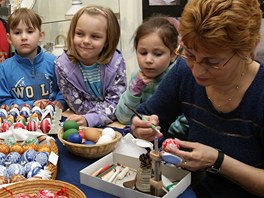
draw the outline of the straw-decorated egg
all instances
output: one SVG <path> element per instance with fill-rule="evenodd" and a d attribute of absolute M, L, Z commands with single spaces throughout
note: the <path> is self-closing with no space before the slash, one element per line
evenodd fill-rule
<path fill-rule="evenodd" d="M 21 161 L 26 163 L 34 161 L 35 157 L 37 153 L 35 150 L 31 149 L 26 151 L 25 151 L 22 156 Z"/>
<path fill-rule="evenodd" d="M 9 146 L 5 144 L 0 144 L 0 152 L 5 154 L 5 155 L 9 154 L 9 150 L 10 150 Z"/>
<path fill-rule="evenodd" d="M 46 166 L 48 164 L 49 154 L 46 152 L 38 152 L 35 157 L 35 160 L 33 160 L 40 163 L 42 167 Z"/>
<path fill-rule="evenodd" d="M 15 144 L 10 147 L 10 152 L 18 152 L 21 156 L 24 152 L 24 150 L 22 146 L 23 145 L 18 144 Z"/>
<path fill-rule="evenodd" d="M 33 115 L 35 113 L 41 116 L 38 118 L 40 119 L 42 115 L 42 111 L 40 107 L 36 106 L 33 107 L 31 112 L 32 112 Z"/>
<path fill-rule="evenodd" d="M 12 183 L 26 180 L 25 176 L 24 176 L 20 174 L 13 174 L 15 175 L 11 176 L 9 180 L 11 184 Z"/>
<path fill-rule="evenodd" d="M 16 120 L 16 122 L 20 122 L 21 123 L 25 126 L 26 126 L 26 119 L 23 115 L 19 115 Z"/>
<path fill-rule="evenodd" d="M 23 166 L 17 163 L 12 163 L 14 164 L 10 164 L 10 166 L 8 166 L 6 170 L 7 176 L 8 177 L 10 178 L 11 177 L 16 174 L 26 175 L 25 174 L 25 170 Z"/>
<path fill-rule="evenodd" d="M 24 152 L 25 151 L 29 150 L 33 150 L 37 151 L 38 150 L 38 146 L 35 144 L 27 144 L 23 145 Z"/>
<path fill-rule="evenodd" d="M 11 152 L 6 156 L 5 163 L 7 164 L 11 164 L 20 163 L 21 159 L 21 155 L 17 152 Z"/>
<path fill-rule="evenodd" d="M 7 178 L 4 176 L 0 176 L 0 185 L 7 184 L 8 182 Z"/>
<path fill-rule="evenodd" d="M 45 152 L 50 153 L 51 152 L 51 148 L 46 144 L 41 144 L 43 145 L 39 145 L 37 151 L 40 152 Z"/>
<path fill-rule="evenodd" d="M 11 122 L 14 123 L 15 119 L 14 115 L 9 114 L 6 118 L 6 120 Z"/>
<path fill-rule="evenodd" d="M 39 107 L 40 109 L 44 109 L 45 107 L 45 103 L 44 102 L 40 100 L 40 101 L 35 102 L 34 105 L 35 107 Z"/>
<path fill-rule="evenodd" d="M 6 155 L 4 153 L 0 152 L 0 165 L 5 165 L 5 161 Z"/>

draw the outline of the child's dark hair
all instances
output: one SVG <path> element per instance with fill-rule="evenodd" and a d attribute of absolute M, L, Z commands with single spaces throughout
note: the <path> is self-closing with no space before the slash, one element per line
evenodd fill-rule
<path fill-rule="evenodd" d="M 176 25 L 172 23 L 172 19 L 173 18 L 162 15 L 156 15 L 150 17 L 143 21 L 143 22 L 137 29 L 133 36 L 134 40 L 134 48 L 137 49 L 138 43 L 140 39 L 144 36 L 145 36 L 154 32 L 157 32 L 162 40 L 165 46 L 166 46 L 170 49 L 171 53 L 174 52 L 177 47 L 178 43 L 178 32 L 175 26 Z"/>
<path fill-rule="evenodd" d="M 20 22 L 20 21 L 24 22 L 27 26 L 33 26 L 33 28 L 38 29 L 40 32 L 41 30 L 41 26 L 42 22 L 41 18 L 38 14 L 34 12 L 34 10 L 26 8 L 20 8 L 18 9 L 17 9 L 12 13 L 8 19 L 8 26 L 7 31 L 10 32 L 10 30 L 16 28 Z"/>

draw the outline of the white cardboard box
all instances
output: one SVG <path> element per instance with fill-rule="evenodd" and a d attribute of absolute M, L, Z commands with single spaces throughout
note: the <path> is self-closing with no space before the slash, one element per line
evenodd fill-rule
<path fill-rule="evenodd" d="M 134 157 L 124 155 L 117 153 L 113 152 L 80 171 L 80 182 L 85 185 L 120 197 L 131 198 L 139 197 L 142 198 L 153 198 L 157 196 L 155 196 L 143 193 L 130 189 L 108 182 L 102 180 L 98 178 L 91 176 L 96 170 L 109 164 L 114 164 L 119 163 L 134 169 L 138 169 L 140 164 L 139 159 Z M 165 194 L 162 198 L 173 198 L 177 197 L 184 192 L 191 182 L 191 173 L 187 171 L 166 165 L 162 165 L 162 174 L 167 178 L 175 180 L 179 180 L 179 181 L 172 190 Z"/>

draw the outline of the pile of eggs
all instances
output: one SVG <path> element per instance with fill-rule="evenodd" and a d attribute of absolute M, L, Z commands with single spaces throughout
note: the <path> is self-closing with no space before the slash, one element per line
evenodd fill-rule
<path fill-rule="evenodd" d="M 0 144 L 0 185 L 3 184 L 11 183 L 23 180 L 34 177 L 39 177 L 43 178 L 43 176 L 48 174 L 46 168 L 49 162 L 49 156 L 52 149 L 46 144 L 39 144 L 37 138 L 28 138 L 21 144 L 15 143 L 11 143 L 11 140 L 5 141 Z"/>
<path fill-rule="evenodd" d="M 91 145 L 100 144 L 105 144 L 111 142 L 114 138 L 115 140 L 116 135 L 115 131 L 111 128 L 107 127 L 102 130 L 102 132 L 96 128 L 92 128 L 88 127 L 79 129 L 79 128 L 78 124 L 74 121 L 70 120 L 63 123 L 63 131 L 62 138 L 67 141 L 72 143 L 81 144 Z"/>
<path fill-rule="evenodd" d="M 39 128 L 43 133 L 47 133 L 46 134 L 50 131 L 51 127 L 51 120 L 52 116 L 54 116 L 55 109 L 53 105 L 51 104 L 46 104 L 39 102 L 38 105 L 31 108 L 30 105 L 26 104 L 26 103 L 22 105 L 22 107 L 16 104 L 11 105 L 11 107 L 10 107 L 6 105 L 2 105 L 0 108 L 0 132 L 6 132 L 12 126 L 15 128 L 19 128 L 26 129 L 29 131 L 37 131 Z"/>

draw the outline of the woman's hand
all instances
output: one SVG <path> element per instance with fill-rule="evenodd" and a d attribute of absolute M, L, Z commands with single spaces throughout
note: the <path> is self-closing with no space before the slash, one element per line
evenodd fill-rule
<path fill-rule="evenodd" d="M 183 162 L 182 163 L 177 165 L 179 167 L 185 168 L 191 171 L 196 171 L 202 169 L 210 168 L 215 162 L 217 158 L 218 154 L 218 153 L 217 149 L 211 147 L 203 144 L 185 141 L 183 141 L 176 139 L 180 146 L 180 149 L 178 149 L 167 151 L 183 158 Z"/>
<path fill-rule="evenodd" d="M 74 114 L 72 115 L 71 115 L 68 117 L 67 117 L 66 121 L 71 120 L 75 121 L 80 126 L 88 126 L 86 119 L 83 117 L 85 116 Z"/>
<path fill-rule="evenodd" d="M 158 127 L 156 128 L 159 129 L 161 128 L 158 126 L 159 120 L 157 115 L 152 115 L 150 116 L 144 116 L 144 120 L 142 120 L 136 116 L 132 119 L 131 129 L 132 129 L 133 134 L 135 137 L 149 141 L 153 141 L 155 137 L 158 137 L 162 135 L 158 133 L 151 128 L 152 124 L 153 124 Z"/>

